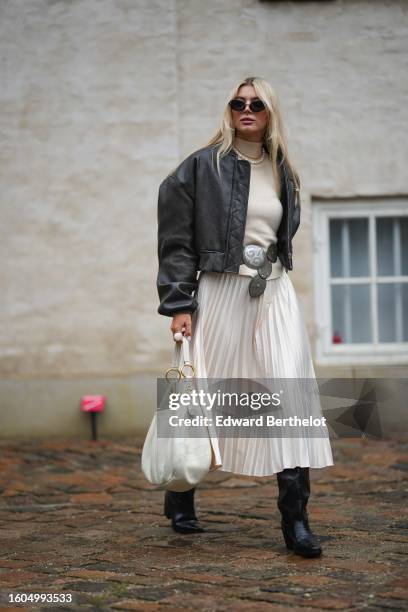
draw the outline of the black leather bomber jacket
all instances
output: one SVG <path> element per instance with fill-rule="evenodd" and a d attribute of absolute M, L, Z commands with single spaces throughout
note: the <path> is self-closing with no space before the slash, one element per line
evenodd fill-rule
<path fill-rule="evenodd" d="M 209 145 L 194 152 L 181 162 L 173 172 L 163 180 L 159 187 L 158 204 L 158 261 L 157 287 L 160 301 L 158 312 L 169 317 L 182 312 L 194 312 L 198 305 L 194 292 L 198 287 L 197 271 L 227 272 L 238 273 L 242 258 L 251 171 L 251 165 L 249 161 L 239 159 L 233 148 L 220 159 L 221 179 L 218 174 L 216 164 L 216 145 Z M 287 270 L 292 270 L 292 241 L 300 222 L 300 197 L 279 149 L 278 165 L 282 181 L 281 200 L 283 213 L 278 232 L 278 257 Z"/>

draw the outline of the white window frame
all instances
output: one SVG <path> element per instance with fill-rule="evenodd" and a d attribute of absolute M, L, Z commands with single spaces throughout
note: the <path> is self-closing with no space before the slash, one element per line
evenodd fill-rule
<path fill-rule="evenodd" d="M 357 217 L 367 217 L 369 222 L 369 256 L 371 263 L 370 269 L 372 273 L 370 276 L 356 278 L 357 283 L 365 282 L 370 284 L 371 300 L 371 316 L 374 323 L 374 334 L 378 327 L 378 317 L 376 295 L 376 278 L 390 282 L 399 282 L 408 280 L 408 276 L 376 277 L 375 228 L 375 218 L 379 216 L 383 217 L 408 216 L 408 202 L 406 198 L 376 198 L 343 199 L 337 198 L 330 202 L 312 198 L 313 259 L 315 298 L 316 346 L 316 360 L 319 365 L 357 365 L 368 364 L 395 365 L 408 363 L 408 342 L 379 343 L 378 338 L 374 337 L 373 343 L 333 344 L 330 295 L 330 266 L 329 223 L 330 219 Z"/>

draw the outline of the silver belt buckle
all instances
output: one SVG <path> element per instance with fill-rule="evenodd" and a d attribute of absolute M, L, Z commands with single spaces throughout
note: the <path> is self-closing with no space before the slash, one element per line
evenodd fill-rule
<path fill-rule="evenodd" d="M 261 267 L 266 261 L 266 252 L 264 248 L 258 245 L 249 244 L 244 247 L 243 252 L 243 261 L 246 265 L 252 269 L 257 269 Z"/>

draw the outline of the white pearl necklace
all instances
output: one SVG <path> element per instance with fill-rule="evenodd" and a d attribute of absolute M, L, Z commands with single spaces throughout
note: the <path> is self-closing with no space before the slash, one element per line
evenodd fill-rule
<path fill-rule="evenodd" d="M 265 155 L 264 149 L 262 149 L 262 153 L 260 157 L 258 159 L 254 159 L 246 156 L 241 153 L 237 148 L 233 146 L 233 150 L 243 159 L 250 162 L 250 163 L 254 165 L 262 163 L 264 161 Z"/>

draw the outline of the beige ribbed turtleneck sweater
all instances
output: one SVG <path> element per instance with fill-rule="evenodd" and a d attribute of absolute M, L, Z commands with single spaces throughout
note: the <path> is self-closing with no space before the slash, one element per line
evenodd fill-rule
<path fill-rule="evenodd" d="M 270 160 L 265 149 L 264 162 L 257 164 L 251 164 L 250 187 L 244 241 L 244 246 L 248 244 L 256 244 L 267 248 L 271 242 L 277 242 L 277 232 L 282 218 L 283 210 L 282 205 L 278 197 Z M 262 155 L 262 142 L 253 142 L 245 140 L 236 136 L 233 144 L 236 150 L 248 157 L 256 159 Z M 279 258 L 272 265 L 272 271 L 268 279 L 275 278 L 281 275 L 283 268 Z M 241 263 L 239 270 L 239 275 L 252 276 L 257 274 L 256 270 L 250 268 Z"/>

